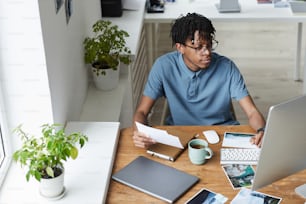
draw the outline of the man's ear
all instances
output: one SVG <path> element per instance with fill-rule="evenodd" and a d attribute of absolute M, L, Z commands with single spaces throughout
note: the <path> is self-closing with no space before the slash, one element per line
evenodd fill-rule
<path fill-rule="evenodd" d="M 182 54 L 184 54 L 184 46 L 182 44 L 178 43 L 175 44 L 177 51 L 178 51 Z"/>

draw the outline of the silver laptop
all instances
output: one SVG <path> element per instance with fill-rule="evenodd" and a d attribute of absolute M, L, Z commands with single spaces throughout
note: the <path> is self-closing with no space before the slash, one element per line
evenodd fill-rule
<path fill-rule="evenodd" d="M 252 189 L 255 190 L 270 184 L 280 179 L 288 176 L 306 168 L 306 158 L 305 160 L 306 152 L 306 96 L 304 95 L 271 107 L 268 115 L 266 129 L 264 135 L 263 143 L 259 160 L 257 166 Z"/>
<path fill-rule="evenodd" d="M 174 168 L 160 163 L 147 158 L 143 156 L 139 156 L 134 160 L 118 172 L 113 175 L 112 178 L 113 179 L 124 184 L 158 198 L 170 203 L 174 202 L 196 183 L 198 182 L 199 178 L 182 171 L 180 171 Z"/>
<path fill-rule="evenodd" d="M 220 0 L 220 1 L 217 5 L 216 3 L 216 7 L 220 13 L 225 13 L 240 12 L 241 10 L 240 4 L 239 4 L 238 0 Z"/>

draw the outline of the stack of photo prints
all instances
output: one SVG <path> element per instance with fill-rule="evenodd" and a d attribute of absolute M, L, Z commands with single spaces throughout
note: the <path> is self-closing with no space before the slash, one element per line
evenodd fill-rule
<path fill-rule="evenodd" d="M 252 186 L 255 174 L 254 168 L 250 165 L 244 164 L 225 164 L 221 166 L 232 188 L 236 190 L 240 190 L 231 202 L 231 204 L 240 204 L 244 203 L 251 204 L 267 204 L 265 203 L 274 204 L 279 204 L 282 200 L 281 198 L 250 190 Z M 199 203 L 206 204 L 223 204 L 229 199 L 224 196 L 220 194 L 214 192 L 208 189 L 203 188 L 195 195 L 191 199 L 186 202 L 186 204 L 195 204 Z M 249 144 L 250 138 L 254 135 L 248 133 L 230 133 L 225 136 L 221 147 L 225 147 L 254 148 Z"/>
<path fill-rule="evenodd" d="M 236 196 L 232 201 L 231 204 L 237 204 L 246 203 L 250 204 L 254 203 L 258 204 L 262 203 L 263 204 L 267 203 L 272 204 L 277 204 L 281 202 L 281 198 L 276 197 L 265 194 L 259 192 L 253 191 L 250 189 L 252 186 L 255 174 L 254 168 L 250 165 L 244 164 L 227 164 L 221 166 L 227 178 L 233 189 L 240 189 L 239 193 Z M 250 146 L 250 140 L 255 134 L 243 133 L 228 133 L 224 138 L 222 145 L 222 147 L 226 147 L 249 148 L 255 148 L 252 146 Z"/>

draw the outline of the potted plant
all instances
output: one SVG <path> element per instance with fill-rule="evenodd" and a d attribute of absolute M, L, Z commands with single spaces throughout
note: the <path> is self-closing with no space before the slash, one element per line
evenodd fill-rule
<path fill-rule="evenodd" d="M 64 185 L 64 161 L 70 158 L 76 159 L 78 155 L 78 149 L 76 145 L 79 144 L 81 149 L 88 140 L 87 136 L 81 133 L 77 132 L 69 134 L 66 134 L 62 125 L 58 124 L 45 124 L 41 126 L 41 135 L 38 137 L 27 133 L 23 130 L 21 124 L 13 131 L 20 136 L 22 143 L 22 147 L 13 153 L 13 160 L 20 163 L 23 166 L 27 167 L 26 179 L 28 182 L 31 176 L 40 182 L 40 195 L 50 198 L 54 198 L 61 197 L 64 193 L 65 190 Z"/>
<path fill-rule="evenodd" d="M 92 68 L 93 78 L 97 88 L 104 90 L 110 90 L 116 87 L 119 79 L 119 67 L 121 62 L 127 65 L 131 62 L 130 56 L 131 52 L 127 46 L 126 48 L 126 43 L 125 38 L 129 36 L 129 35 L 126 31 L 122 30 L 116 25 L 112 25 L 111 21 L 105 20 L 99 20 L 92 25 L 93 37 L 86 37 L 83 43 L 84 47 L 84 59 L 86 64 L 91 64 Z M 99 82 L 106 82 L 103 84 L 99 84 Z M 109 80 L 105 79 L 107 77 L 111 78 Z"/>

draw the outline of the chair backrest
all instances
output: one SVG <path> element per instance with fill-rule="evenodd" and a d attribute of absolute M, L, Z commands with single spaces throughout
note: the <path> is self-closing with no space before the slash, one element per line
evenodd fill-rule
<path fill-rule="evenodd" d="M 166 125 L 166 121 L 167 117 L 170 113 L 170 111 L 167 100 L 166 98 L 164 101 L 164 103 L 161 116 L 160 125 Z"/>

